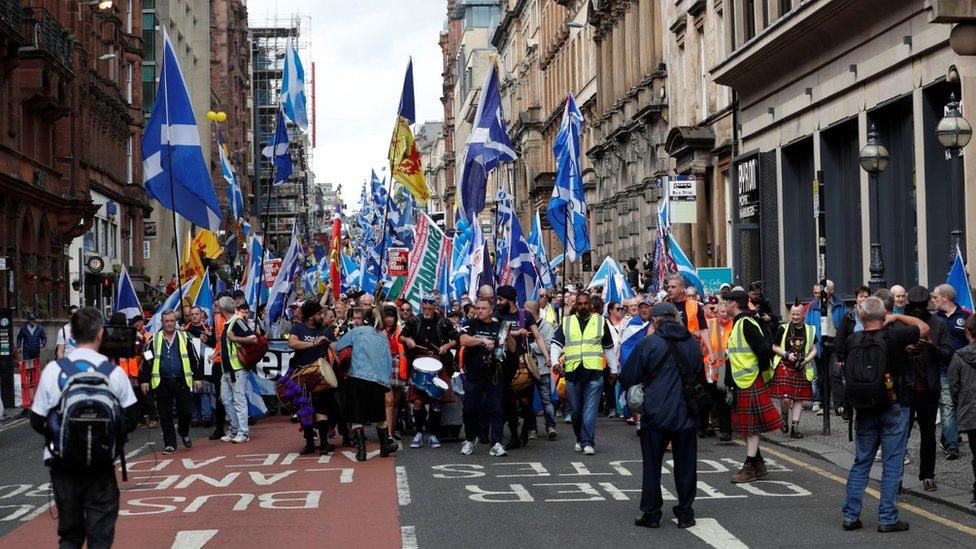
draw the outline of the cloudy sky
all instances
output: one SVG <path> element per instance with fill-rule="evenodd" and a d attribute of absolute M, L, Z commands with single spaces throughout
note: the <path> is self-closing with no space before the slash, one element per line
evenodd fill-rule
<path fill-rule="evenodd" d="M 446 15 L 446 2 L 438 0 L 247 0 L 250 24 L 256 27 L 277 16 L 284 23 L 296 9 L 310 18 L 311 27 L 309 52 L 301 52 L 307 75 L 311 72 L 311 61 L 316 64 L 316 118 L 317 140 L 312 163 L 316 181 L 342 185 L 342 195 L 350 205 L 358 202 L 360 187 L 371 169 L 380 170 L 385 164 L 408 57 L 413 56 L 417 121 L 442 120 L 443 112 L 440 101 L 442 60 L 437 40 Z"/>

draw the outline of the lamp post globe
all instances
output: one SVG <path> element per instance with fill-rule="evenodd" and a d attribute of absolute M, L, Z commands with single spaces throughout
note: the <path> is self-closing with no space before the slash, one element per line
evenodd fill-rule
<path fill-rule="evenodd" d="M 941 144 L 947 149 L 951 151 L 963 148 L 971 141 L 973 131 L 971 124 L 961 114 L 959 110 L 959 102 L 957 101 L 954 93 L 952 93 L 946 108 L 946 114 L 939 122 L 937 126 L 937 136 Z"/>
<path fill-rule="evenodd" d="M 862 168 L 870 174 L 877 174 L 885 171 L 890 161 L 890 156 L 888 151 L 885 146 L 880 143 L 879 139 L 879 135 L 873 123 L 868 133 L 866 145 L 860 150 L 859 157 L 859 162 Z"/>

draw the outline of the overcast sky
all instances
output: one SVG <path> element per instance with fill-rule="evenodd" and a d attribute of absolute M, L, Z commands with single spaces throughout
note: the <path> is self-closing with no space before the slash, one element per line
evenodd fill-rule
<path fill-rule="evenodd" d="M 250 25 L 261 25 L 276 15 L 284 23 L 297 8 L 311 19 L 311 33 L 302 40 L 311 42 L 311 51 L 301 53 L 307 76 L 311 71 L 311 62 L 316 64 L 316 116 L 317 140 L 312 163 L 316 181 L 342 185 L 342 195 L 348 205 L 357 205 L 362 182 L 373 168 L 379 173 L 385 165 L 408 57 L 413 56 L 417 122 L 443 119 L 443 110 L 440 102 L 442 62 L 438 39 L 446 14 L 446 1 L 436 0 L 247 0 Z M 307 91 L 311 98 L 310 84 Z"/>

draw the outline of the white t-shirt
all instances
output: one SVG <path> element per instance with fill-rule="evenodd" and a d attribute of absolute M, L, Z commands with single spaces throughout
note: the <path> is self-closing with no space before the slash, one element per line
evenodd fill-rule
<path fill-rule="evenodd" d="M 76 350 L 76 342 L 72 336 L 70 322 L 58 330 L 57 345 L 65 345 L 64 356 L 67 356 Z"/>
<path fill-rule="evenodd" d="M 59 381 L 62 371 L 55 361 L 48 363 L 42 371 L 33 403 L 31 407 L 31 411 L 41 416 L 46 417 L 50 411 L 58 405 L 62 393 Z M 137 402 L 128 377 L 121 368 L 116 367 L 112 371 L 109 380 L 110 388 L 119 400 L 122 407 L 126 408 L 133 405 Z M 85 361 L 97 365 L 107 361 L 107 357 L 87 348 L 76 348 L 66 358 L 75 361 Z M 45 461 L 51 457 L 50 453 L 45 446 L 44 455 Z"/>

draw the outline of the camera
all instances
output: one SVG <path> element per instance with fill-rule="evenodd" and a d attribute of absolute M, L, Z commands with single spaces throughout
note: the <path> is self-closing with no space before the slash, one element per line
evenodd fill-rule
<path fill-rule="evenodd" d="M 98 351 L 102 354 L 110 358 L 116 359 L 136 357 L 141 351 L 137 348 L 138 333 L 134 327 L 122 326 L 104 326 L 102 341 Z"/>

